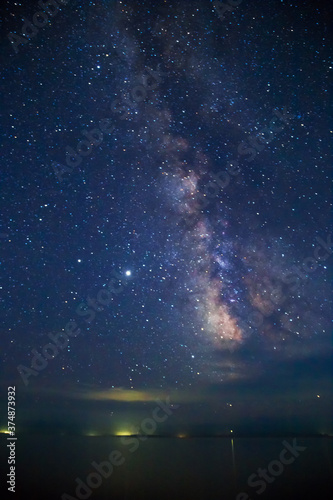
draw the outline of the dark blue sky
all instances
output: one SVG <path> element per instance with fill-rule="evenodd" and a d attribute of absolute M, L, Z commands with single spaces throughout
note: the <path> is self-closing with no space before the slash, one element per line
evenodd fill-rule
<path fill-rule="evenodd" d="M 51 426 L 82 421 L 78 398 L 93 429 L 116 431 L 124 417 L 132 429 L 158 395 L 182 405 L 170 428 L 216 430 L 287 431 L 331 432 L 332 327 L 331 276 L 333 255 L 331 236 L 330 74 L 332 67 L 329 9 L 326 2 L 244 1 L 221 17 L 212 2 L 72 1 L 45 17 L 36 1 L 25 5 L 8 1 L 2 6 L 1 43 L 1 123 L 2 179 L 0 244 L 2 271 L 2 386 L 16 385 L 24 408 L 18 421 L 23 428 L 42 420 Z"/>

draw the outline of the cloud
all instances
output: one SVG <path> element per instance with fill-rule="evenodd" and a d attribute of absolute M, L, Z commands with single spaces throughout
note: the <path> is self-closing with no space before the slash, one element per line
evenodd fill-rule
<path fill-rule="evenodd" d="M 113 389 L 99 390 L 91 390 L 85 393 L 77 393 L 75 397 L 82 399 L 86 399 L 98 401 L 110 401 L 133 402 L 147 402 L 154 401 L 158 398 L 164 398 L 168 396 L 165 392 L 150 390 L 145 391 L 143 390 L 130 390 L 122 388 L 111 388 Z"/>

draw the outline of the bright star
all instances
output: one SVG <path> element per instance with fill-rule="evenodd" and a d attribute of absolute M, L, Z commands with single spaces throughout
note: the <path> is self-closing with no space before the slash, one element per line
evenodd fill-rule
<path fill-rule="evenodd" d="M 131 276 L 131 271 L 127 270 L 125 273 L 126 276 Z"/>

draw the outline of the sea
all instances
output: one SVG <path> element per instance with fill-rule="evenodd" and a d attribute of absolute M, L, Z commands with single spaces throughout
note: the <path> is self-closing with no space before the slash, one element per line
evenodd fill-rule
<path fill-rule="evenodd" d="M 331 499 L 333 491 L 333 439 L 327 436 L 315 437 L 182 437 L 132 437 L 87 436 L 31 434 L 17 436 L 15 447 L 15 492 L 9 491 L 5 484 L 9 474 L 7 435 L 0 435 L 1 480 L 2 498 L 57 500 L 89 499 L 100 500 L 248 500 Z"/>

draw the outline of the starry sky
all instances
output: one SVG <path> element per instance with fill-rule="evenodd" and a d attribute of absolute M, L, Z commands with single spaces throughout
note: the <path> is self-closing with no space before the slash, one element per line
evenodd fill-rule
<path fill-rule="evenodd" d="M 333 254 L 331 226 L 330 79 L 332 64 L 329 3 L 322 1 L 241 1 L 223 13 L 215 1 L 67 1 L 45 19 L 38 4 L 5 1 L 1 8 L 1 158 L 2 171 L 0 246 L 2 270 L 1 374 L 3 390 L 14 384 L 21 407 L 17 420 L 22 429 L 39 424 L 116 432 L 123 423 L 132 430 L 160 397 L 180 406 L 160 431 L 168 429 L 207 432 L 245 431 L 274 433 L 280 430 L 326 433 L 332 432 L 332 322 L 331 277 Z M 36 361 L 44 347 L 57 337 L 67 345 L 46 351 L 45 367 L 36 371 Z"/>

